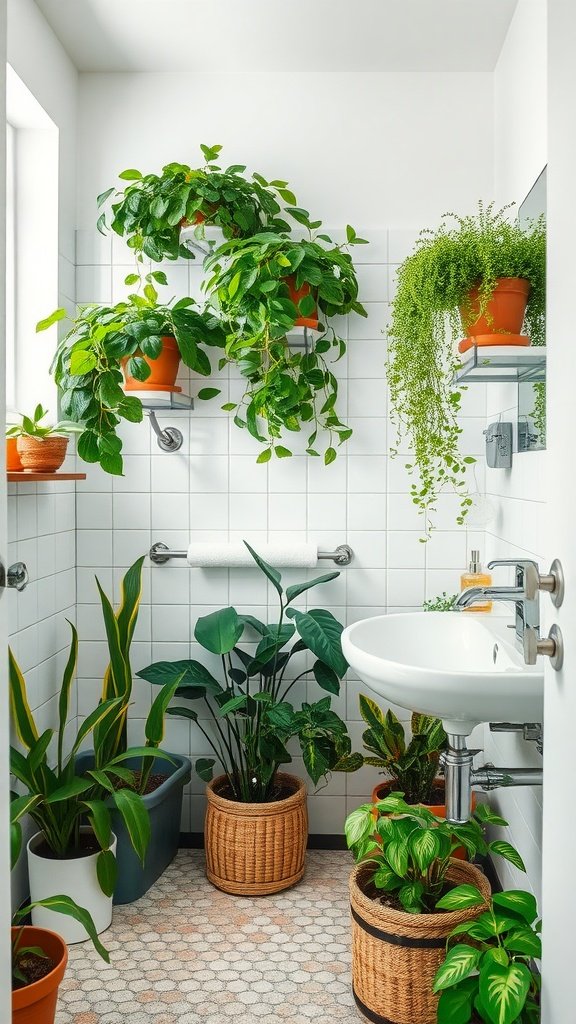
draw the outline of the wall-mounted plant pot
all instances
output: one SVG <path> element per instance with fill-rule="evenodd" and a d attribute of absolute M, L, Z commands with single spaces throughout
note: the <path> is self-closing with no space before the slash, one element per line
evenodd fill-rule
<path fill-rule="evenodd" d="M 112 808 L 112 826 L 117 839 L 116 855 L 118 874 L 113 900 L 115 905 L 131 903 L 145 894 L 163 873 L 176 856 L 179 848 L 181 818 L 184 786 L 191 780 L 191 764 L 187 757 L 167 752 L 174 763 L 159 758 L 153 762 L 151 774 L 166 775 L 165 781 L 152 792 L 142 798 L 149 815 L 151 830 L 151 838 L 143 866 L 133 849 L 123 820 L 116 809 Z M 76 757 L 76 772 L 82 774 L 94 767 L 94 751 L 85 751 Z M 124 763 L 131 769 L 141 768 L 141 759 L 137 758 Z"/>
<path fill-rule="evenodd" d="M 397 788 L 393 780 L 387 780 L 377 784 L 374 788 L 372 794 L 372 802 L 376 803 L 385 799 L 393 790 Z M 439 818 L 446 819 L 446 801 L 434 804 L 422 804 L 426 809 Z M 467 860 L 467 851 L 462 847 L 460 847 L 453 852 L 452 856 L 458 859 Z M 436 777 L 434 784 L 434 789 L 445 791 L 445 779 L 442 777 Z M 471 795 L 471 813 L 475 810 L 477 802 L 477 794 L 473 791 Z"/>
<path fill-rule="evenodd" d="M 86 845 L 79 856 L 75 855 L 60 859 L 54 857 L 48 849 L 43 834 L 39 832 L 32 836 L 27 845 L 28 865 L 31 901 L 35 902 L 59 894 L 66 895 L 91 914 L 98 934 L 106 930 L 112 922 L 112 897 L 107 897 L 102 891 L 98 882 L 96 862 L 100 850 L 90 827 L 82 826 L 80 832 Z M 32 923 L 36 926 L 58 931 L 68 944 L 86 941 L 88 936 L 82 924 L 74 919 L 43 907 L 34 907 L 32 911 Z M 116 850 L 116 836 L 114 835 L 110 848 L 114 854 Z"/>
<path fill-rule="evenodd" d="M 207 785 L 207 807 L 205 825 L 206 873 L 209 881 L 222 891 L 236 895 L 265 895 L 282 891 L 297 883 L 304 875 L 308 831 L 307 800 L 306 786 L 302 780 L 284 773 L 277 773 L 276 777 L 281 797 L 269 803 L 241 803 L 227 797 L 227 779 L 222 775 Z"/>
<path fill-rule="evenodd" d="M 7 472 L 19 472 L 23 469 L 17 447 L 17 437 L 11 437 L 6 439 L 6 468 Z"/>
<path fill-rule="evenodd" d="M 20 460 L 22 469 L 34 472 L 56 472 L 61 466 L 65 459 L 68 443 L 68 437 L 55 435 L 39 438 L 24 435 L 17 437 L 17 450 Z"/>
<path fill-rule="evenodd" d="M 470 290 L 466 301 L 460 307 L 460 315 L 466 339 L 475 344 L 478 337 L 495 339 L 489 342 L 484 340 L 484 345 L 530 344 L 529 340 L 523 342 L 511 341 L 510 337 L 522 337 L 521 332 L 530 290 L 530 282 L 520 278 L 499 278 L 483 315 L 480 315 L 480 296 L 478 286 Z"/>
<path fill-rule="evenodd" d="M 491 891 L 487 879 L 479 869 L 470 864 L 453 860 L 446 876 L 452 885 L 470 884 L 476 886 L 485 898 L 485 905 L 464 910 L 421 914 L 412 914 L 385 905 L 378 899 L 382 894 L 375 889 L 376 898 L 372 898 L 370 883 L 370 865 L 360 863 L 352 873 L 349 884 L 352 921 L 352 976 L 353 992 L 358 1008 L 365 1018 L 375 1024 L 436 1024 L 438 996 L 433 994 L 433 979 L 446 954 L 446 940 L 453 928 L 460 924 L 474 919 L 487 909 Z"/>
<path fill-rule="evenodd" d="M 139 353 L 140 357 L 144 359 L 151 371 L 149 377 L 144 381 L 140 381 L 128 374 L 126 370 L 127 358 L 122 359 L 122 368 L 125 380 L 124 391 L 163 391 L 180 392 L 181 388 L 175 385 L 180 364 L 180 354 L 176 340 L 173 336 L 166 335 L 161 338 L 163 344 L 161 353 L 157 359 L 151 359 Z"/>
<path fill-rule="evenodd" d="M 299 289 L 296 286 L 296 280 L 294 275 L 290 275 L 283 279 L 289 291 L 289 296 L 293 303 L 298 306 L 300 301 L 311 293 L 310 285 L 305 281 Z M 315 330 L 318 328 L 318 317 L 316 308 L 311 315 L 307 317 L 298 317 L 294 326 L 305 327 Z"/>
<path fill-rule="evenodd" d="M 497 334 L 490 334 L 486 335 L 480 335 L 463 339 L 458 344 L 458 351 L 463 354 L 474 347 L 480 348 L 500 346 L 527 347 L 531 347 L 531 340 L 527 335 Z"/>
<path fill-rule="evenodd" d="M 48 974 L 30 984 L 12 991 L 12 1024 L 54 1024 L 57 1004 L 59 986 L 63 978 L 68 960 L 68 950 L 64 939 L 58 934 L 50 930 L 25 925 L 20 942 L 21 947 L 36 947 L 42 950 L 54 965 Z M 16 927 L 11 930 L 13 939 L 22 930 Z"/>

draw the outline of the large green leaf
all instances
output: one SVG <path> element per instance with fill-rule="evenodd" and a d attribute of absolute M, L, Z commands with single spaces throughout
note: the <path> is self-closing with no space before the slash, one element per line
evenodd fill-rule
<path fill-rule="evenodd" d="M 9 666 L 10 704 L 14 723 L 18 735 L 25 748 L 31 749 L 38 739 L 38 733 L 28 701 L 25 681 L 11 649 L 9 649 Z"/>
<path fill-rule="evenodd" d="M 407 873 L 409 861 L 408 847 L 406 842 L 401 839 L 392 839 L 385 843 L 384 853 L 387 861 L 392 869 L 399 877 L 404 878 Z"/>
<path fill-rule="evenodd" d="M 124 702 L 122 697 L 116 697 L 100 703 L 84 720 L 81 724 L 75 739 L 72 750 L 72 755 L 74 755 L 85 738 L 99 725 L 105 721 L 112 722 L 122 713 Z"/>
<path fill-rule="evenodd" d="M 301 637 L 313 654 L 336 672 L 339 678 L 343 677 L 347 671 L 348 665 L 342 651 L 341 642 L 342 626 L 330 612 L 322 609 L 317 609 L 307 612 L 302 612 L 294 608 L 288 608 L 287 615 L 294 618 L 297 630 Z"/>
<path fill-rule="evenodd" d="M 76 776 L 73 780 L 58 788 L 47 797 L 45 799 L 45 803 L 50 804 L 58 803 L 76 797 L 85 793 L 92 788 L 92 781 L 84 779 Z"/>
<path fill-rule="evenodd" d="M 108 848 L 111 842 L 111 821 L 110 810 L 103 800 L 87 800 L 83 802 L 88 811 L 88 818 L 100 847 L 105 850 Z"/>
<path fill-rule="evenodd" d="M 334 670 L 318 660 L 313 667 L 313 673 L 317 683 L 324 690 L 335 695 L 339 695 L 340 691 L 340 682 L 338 676 Z"/>
<path fill-rule="evenodd" d="M 526 871 L 526 867 L 522 858 L 516 849 L 509 843 L 505 841 L 498 840 L 490 843 L 489 846 L 490 851 L 497 854 L 510 862 L 517 868 L 522 871 Z"/>
<path fill-rule="evenodd" d="M 508 890 L 503 892 L 494 894 L 492 900 L 495 907 L 510 911 L 519 915 L 530 925 L 538 915 L 536 899 L 532 893 L 520 890 Z"/>
<path fill-rule="evenodd" d="M 313 737 L 307 738 L 301 734 L 299 738 L 304 765 L 308 774 L 316 785 L 322 777 L 326 775 L 330 767 L 330 761 L 327 755 L 326 744 L 321 739 Z"/>
<path fill-rule="evenodd" d="M 18 911 L 15 917 L 19 920 L 26 917 L 34 907 L 42 907 L 71 917 L 80 923 L 85 929 L 99 955 L 109 964 L 110 960 L 108 952 L 99 940 L 93 920 L 89 912 L 75 903 L 71 898 L 65 895 L 55 895 L 32 903 Z"/>
<path fill-rule="evenodd" d="M 525 965 L 517 962 L 512 962 L 506 967 L 492 961 L 480 971 L 480 995 L 483 1003 L 490 1014 L 491 1024 L 512 1024 L 516 1021 L 524 1006 L 531 982 L 531 973 Z"/>
<path fill-rule="evenodd" d="M 472 1017 L 473 998 L 477 983 L 473 977 L 459 983 L 456 987 L 445 990 L 441 994 L 437 1010 L 437 1024 L 469 1024 Z"/>
<path fill-rule="evenodd" d="M 371 804 L 364 804 L 357 808 L 348 815 L 345 822 L 345 834 L 348 847 L 352 848 L 358 843 L 369 837 L 374 831 L 374 821 Z"/>
<path fill-rule="evenodd" d="M 143 865 L 147 848 L 150 840 L 151 830 L 148 812 L 141 797 L 130 789 L 122 789 L 115 791 L 113 799 L 126 827 L 130 840 L 135 852 Z"/>
<path fill-rule="evenodd" d="M 461 910 L 484 904 L 485 900 L 482 894 L 476 886 L 468 884 L 462 884 L 448 891 L 436 904 L 436 909 L 453 910 Z"/>
<path fill-rule="evenodd" d="M 72 686 L 75 675 L 78 651 L 78 635 L 75 626 L 67 619 L 70 626 L 72 635 L 71 647 L 63 675 L 63 679 L 59 699 L 59 717 L 57 761 L 58 765 L 58 771 L 62 770 L 63 761 L 64 739 L 65 731 L 68 715 L 70 696 Z"/>
<path fill-rule="evenodd" d="M 304 592 L 318 585 L 329 582 L 335 578 L 339 577 L 340 573 L 336 571 L 321 576 L 306 582 L 287 587 L 286 592 L 287 604 L 289 604 Z"/>
<path fill-rule="evenodd" d="M 436 992 L 451 987 L 470 975 L 477 968 L 481 955 L 481 950 L 467 945 L 458 944 L 449 950 L 448 954 L 436 973 L 434 980 L 433 991 Z"/>
<path fill-rule="evenodd" d="M 117 877 L 117 864 L 115 854 L 109 849 L 101 850 L 97 858 L 96 865 L 98 882 L 103 893 L 109 897 L 113 895 Z"/>
<path fill-rule="evenodd" d="M 425 872 L 431 863 L 438 854 L 440 849 L 440 844 L 435 830 L 431 828 L 429 829 L 415 829 L 411 835 L 409 840 L 411 853 L 413 858 L 421 872 Z"/>
<path fill-rule="evenodd" d="M 204 648 L 214 654 L 221 655 L 228 653 L 233 649 L 243 633 L 244 625 L 233 607 L 224 608 L 198 619 L 195 629 L 195 638 Z"/>
<path fill-rule="evenodd" d="M 182 678 L 180 675 L 174 682 L 165 684 L 156 697 L 152 704 L 146 720 L 145 729 L 146 738 L 150 746 L 157 747 L 164 737 L 164 727 L 166 710 L 170 702 L 174 696 L 180 684 Z"/>
<path fill-rule="evenodd" d="M 256 563 L 262 571 L 272 583 L 281 598 L 284 590 L 281 585 L 281 575 L 276 569 L 271 566 L 263 559 L 256 552 L 247 541 L 243 541 L 245 545 Z"/>
<path fill-rule="evenodd" d="M 176 679 L 181 679 L 177 695 L 191 699 L 202 698 L 206 693 L 215 694 L 222 691 L 222 686 L 202 663 L 194 660 L 181 660 L 172 662 L 165 661 L 153 663 L 135 674 L 153 684 L 163 686 L 172 682 Z"/>
<path fill-rule="evenodd" d="M 520 954 L 537 959 L 541 959 L 542 953 L 541 937 L 528 928 L 519 928 L 508 932 L 503 941 L 506 950 L 513 954 Z"/>

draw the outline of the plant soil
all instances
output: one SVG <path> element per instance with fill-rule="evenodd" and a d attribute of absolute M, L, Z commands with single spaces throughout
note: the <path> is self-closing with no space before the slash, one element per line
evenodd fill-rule
<path fill-rule="evenodd" d="M 62 856 L 54 852 L 50 847 L 44 838 L 33 851 L 37 856 L 52 860 L 72 860 L 90 856 L 100 851 L 100 847 L 92 833 L 82 833 L 79 838 L 79 845 L 69 850 Z"/>
<path fill-rule="evenodd" d="M 287 799 L 294 795 L 295 790 L 292 786 L 284 784 L 285 785 L 277 785 L 273 790 L 268 800 L 264 801 L 247 801 L 255 803 L 270 803 Z M 232 793 L 230 786 L 226 782 L 217 792 L 218 797 L 235 802 L 238 802 Z"/>
<path fill-rule="evenodd" d="M 403 913 L 407 913 L 398 897 L 397 892 L 384 892 L 376 887 L 371 882 L 362 886 L 362 890 L 367 897 L 379 903 L 386 908 Z M 440 894 L 436 898 L 439 900 L 441 898 L 455 886 L 448 881 L 444 886 Z M 433 908 L 422 910 L 423 914 L 431 913 L 436 914 L 443 913 L 444 911 Z"/>
<path fill-rule="evenodd" d="M 15 990 L 23 988 L 40 980 L 48 975 L 56 966 L 56 962 L 48 957 L 42 957 L 33 953 L 27 953 L 18 958 L 18 967 L 20 971 L 26 979 L 25 983 L 17 979 L 13 979 L 12 989 Z"/>
<path fill-rule="evenodd" d="M 141 770 L 133 771 L 134 779 L 133 783 L 128 783 L 122 780 L 118 779 L 115 786 L 115 790 L 125 789 L 129 789 L 142 795 L 149 795 L 159 788 L 170 776 L 160 773 L 154 773 L 150 774 L 143 792 L 140 791 Z"/>

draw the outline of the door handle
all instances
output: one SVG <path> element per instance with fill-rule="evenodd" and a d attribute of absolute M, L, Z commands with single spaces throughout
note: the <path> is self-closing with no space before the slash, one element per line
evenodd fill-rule
<path fill-rule="evenodd" d="M 19 593 L 25 590 L 30 581 L 28 570 L 24 562 L 20 561 L 12 564 L 7 570 L 6 583 L 7 587 L 16 589 Z"/>

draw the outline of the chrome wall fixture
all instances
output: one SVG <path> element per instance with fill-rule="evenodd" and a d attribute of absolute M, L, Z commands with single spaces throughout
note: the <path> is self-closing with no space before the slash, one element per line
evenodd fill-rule
<path fill-rule="evenodd" d="M 187 551 L 183 550 L 171 550 L 162 542 L 158 542 L 153 544 L 149 552 L 149 557 L 152 562 L 157 565 L 161 565 L 173 558 L 182 559 L 187 558 Z M 325 552 L 319 551 L 317 556 L 319 560 L 333 560 L 338 566 L 347 566 L 352 562 L 353 556 L 353 549 L 349 546 L 344 544 L 339 546 L 333 552 Z"/>
<path fill-rule="evenodd" d="M 167 427 L 162 429 L 158 423 L 155 411 L 151 409 L 146 410 L 150 424 L 157 438 L 158 447 L 163 451 L 168 452 L 176 452 L 182 447 L 183 441 L 183 434 L 177 427 Z"/>

